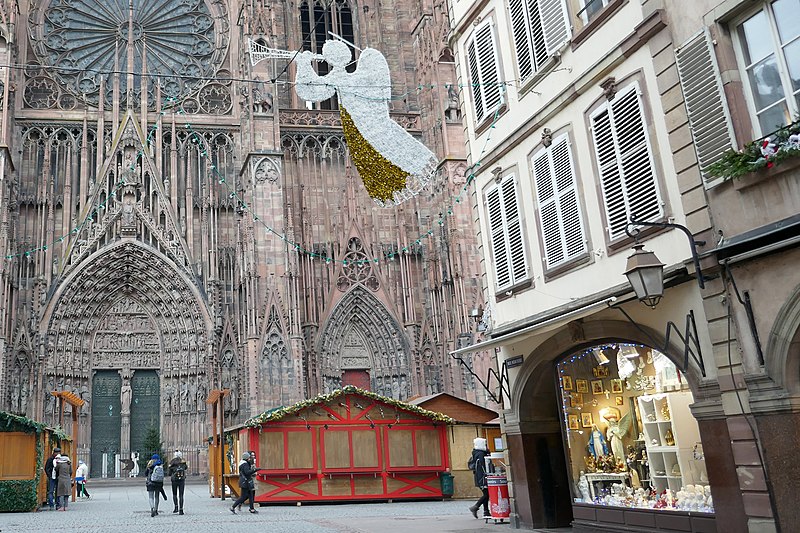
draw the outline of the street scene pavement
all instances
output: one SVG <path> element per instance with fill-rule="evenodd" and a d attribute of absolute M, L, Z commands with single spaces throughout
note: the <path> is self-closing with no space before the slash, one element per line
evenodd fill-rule
<path fill-rule="evenodd" d="M 168 501 L 161 500 L 159 516 L 151 517 L 144 481 L 139 480 L 100 480 L 87 485 L 93 499 L 70 502 L 66 512 L 44 510 L 33 513 L 0 513 L 0 532 L 40 532 L 44 533 L 67 532 L 147 532 L 193 533 L 235 531 L 254 531 L 339 533 L 396 532 L 411 533 L 508 531 L 509 523 L 499 524 L 474 519 L 468 509 L 473 501 L 457 500 L 414 502 L 397 501 L 390 503 L 275 505 L 257 507 L 259 514 L 248 513 L 246 504 L 243 512 L 233 515 L 229 509 L 232 501 L 210 498 L 207 483 L 198 481 L 186 483 L 184 515 L 173 514 L 172 494 L 169 481 L 164 486 Z"/>

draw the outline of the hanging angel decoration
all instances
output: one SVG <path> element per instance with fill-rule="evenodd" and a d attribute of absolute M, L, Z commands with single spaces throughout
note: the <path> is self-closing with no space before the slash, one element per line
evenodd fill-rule
<path fill-rule="evenodd" d="M 388 207 L 399 204 L 417 194 L 431 180 L 439 162 L 431 151 L 390 118 L 391 80 L 387 60 L 378 50 L 367 48 L 361 51 L 355 71 L 349 73 L 345 68 L 353 61 L 349 46 L 340 40 L 329 40 L 324 43 L 321 56 L 307 51 L 294 56 L 297 66 L 295 90 L 299 97 L 311 102 L 319 102 L 338 95 L 342 126 L 349 151 L 369 195 L 381 206 Z M 287 57 L 285 51 L 267 48 L 250 42 L 251 61 L 256 62 L 262 58 L 275 57 Z M 323 60 L 329 64 L 329 74 L 321 76 L 316 73 L 311 62 L 316 60 Z"/>

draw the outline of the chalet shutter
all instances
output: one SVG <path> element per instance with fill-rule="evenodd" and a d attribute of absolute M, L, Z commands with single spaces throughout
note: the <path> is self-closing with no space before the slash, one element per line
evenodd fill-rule
<path fill-rule="evenodd" d="M 501 89 L 499 85 L 499 76 L 496 49 L 490 18 L 477 28 L 472 39 L 467 44 L 467 57 L 470 74 L 477 122 L 481 121 L 500 104 Z"/>
<path fill-rule="evenodd" d="M 650 145 L 637 83 L 617 93 L 615 98 L 594 112 L 591 117 L 592 130 L 606 211 L 609 238 L 613 240 L 624 236 L 626 226 L 631 218 L 646 221 L 657 220 L 663 216 L 662 204 L 654 170 Z"/>
<path fill-rule="evenodd" d="M 495 185 L 486 192 L 486 202 L 493 260 L 496 273 L 498 291 L 512 286 L 527 278 L 528 271 L 526 250 L 522 230 L 522 222 L 517 193 L 517 181 L 514 175 L 504 177 L 499 185 Z"/>
<path fill-rule="evenodd" d="M 544 255 L 546 269 L 554 267 L 584 253 L 586 249 L 582 217 L 578 202 L 577 185 L 575 178 L 570 146 L 566 135 L 554 141 L 550 147 L 539 152 L 533 158 L 533 168 L 539 208 L 539 221 L 544 243 Z"/>
<path fill-rule="evenodd" d="M 509 0 L 509 7 L 512 30 L 520 76 L 522 80 L 527 79 L 540 69 L 544 62 L 564 45 L 569 38 L 570 29 L 567 23 L 566 9 L 564 0 Z"/>
<path fill-rule="evenodd" d="M 721 84 L 721 79 L 710 36 L 707 28 L 676 50 L 676 60 L 689 120 L 690 128 L 698 158 L 701 172 L 705 178 L 705 171 L 709 165 L 717 161 L 724 152 L 735 145 L 731 120 Z"/>

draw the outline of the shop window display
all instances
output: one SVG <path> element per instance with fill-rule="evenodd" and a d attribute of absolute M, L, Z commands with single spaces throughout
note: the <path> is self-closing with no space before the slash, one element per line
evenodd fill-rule
<path fill-rule="evenodd" d="M 563 412 L 563 426 L 575 502 L 633 508 L 714 513 L 697 423 L 688 408 L 694 400 L 684 376 L 665 355 L 646 346 L 627 343 L 610 343 L 593 347 L 567 356 L 557 364 Z"/>

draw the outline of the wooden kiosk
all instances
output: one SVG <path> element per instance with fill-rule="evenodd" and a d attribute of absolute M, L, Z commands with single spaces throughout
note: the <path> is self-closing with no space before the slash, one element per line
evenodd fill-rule
<path fill-rule="evenodd" d="M 451 417 L 350 386 L 341 389 L 300 402 L 292 406 L 273 409 L 250 419 L 236 431 L 240 434 L 234 440 L 237 459 L 243 451 L 254 450 L 258 467 L 255 502 L 309 502 L 410 499 L 442 499 L 440 476 L 449 471 L 447 427 L 452 421 Z"/>
<path fill-rule="evenodd" d="M 74 448 L 68 436 L 59 430 L 44 425 L 22 416 L 0 411 L 0 512 L 28 512 L 36 510 L 41 502 L 46 502 L 47 490 L 47 481 L 43 471 L 45 463 L 53 448 L 61 447 L 63 453 L 70 454 Z"/>

